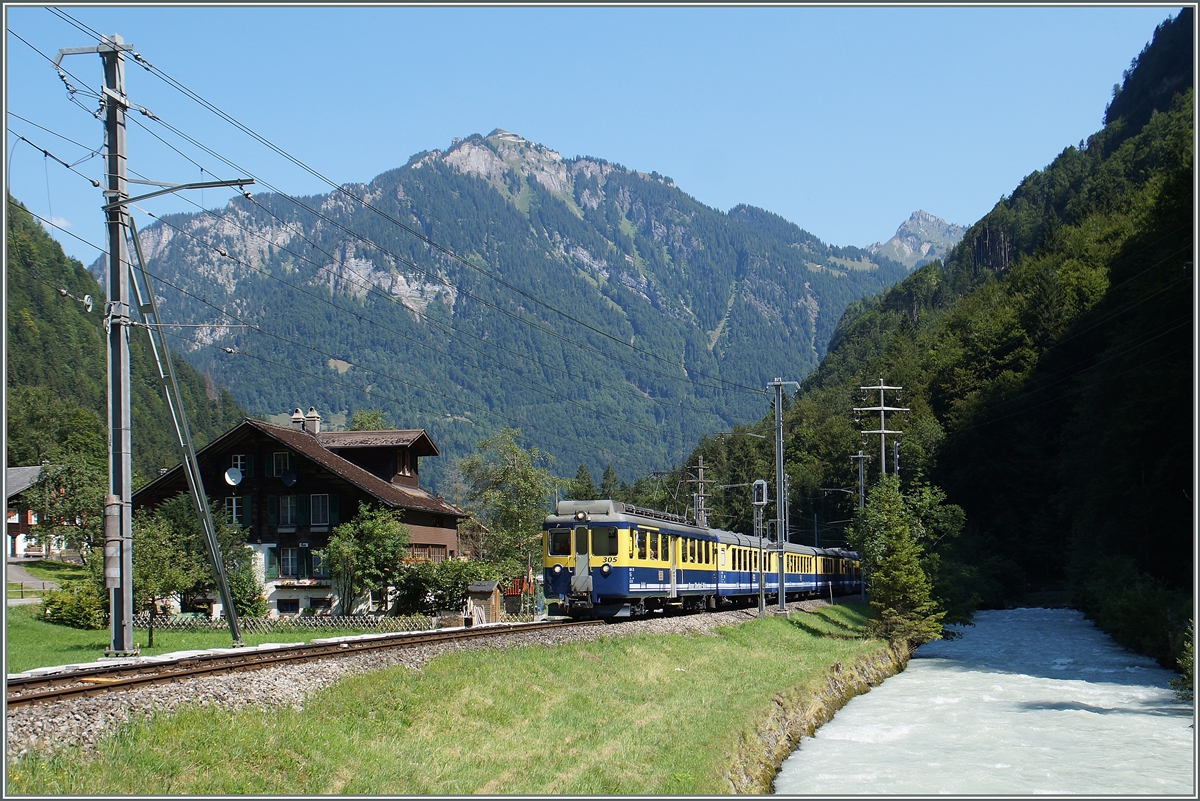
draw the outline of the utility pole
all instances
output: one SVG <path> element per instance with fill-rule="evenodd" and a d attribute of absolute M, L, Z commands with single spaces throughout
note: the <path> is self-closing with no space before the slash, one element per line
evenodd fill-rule
<path fill-rule="evenodd" d="M 695 504 L 697 525 L 701 527 L 708 527 L 705 500 L 708 496 L 705 492 L 705 485 L 703 455 L 698 455 L 697 478 L 698 491 L 695 496 Z"/>
<path fill-rule="evenodd" d="M 900 435 L 902 431 L 886 429 L 885 416 L 887 411 L 909 411 L 909 408 L 886 406 L 885 391 L 890 390 L 900 391 L 902 387 L 885 386 L 881 377 L 878 385 L 859 387 L 865 391 L 873 391 L 878 390 L 880 394 L 879 406 L 873 407 L 855 407 L 854 412 L 878 411 L 880 416 L 879 430 L 863 430 L 862 434 L 880 434 L 881 475 L 886 475 L 886 434 L 893 434 Z"/>
<path fill-rule="evenodd" d="M 783 462 L 783 430 L 782 415 L 783 385 L 790 385 L 799 388 L 799 382 L 783 381 L 777 377 L 774 381 L 766 386 L 775 388 L 776 454 L 776 529 L 779 554 L 778 573 L 778 611 L 786 611 L 786 602 L 784 560 L 784 538 L 780 536 L 780 532 L 786 532 L 786 519 Z"/>
<path fill-rule="evenodd" d="M 105 586 L 109 591 L 111 634 L 106 656 L 125 656 L 139 652 L 133 641 L 131 414 L 129 372 L 129 339 L 130 309 L 126 267 L 129 263 L 123 223 L 123 208 L 109 207 L 106 212 L 109 281 L 108 306 L 105 324 L 107 336 L 109 464 L 109 493 L 105 500 Z M 64 55 L 97 53 L 101 56 L 104 73 L 106 184 L 104 195 L 110 201 L 127 199 L 126 156 L 126 110 L 128 105 L 124 85 L 124 53 L 134 49 L 115 34 L 97 46 L 60 50 L 55 61 L 56 68 Z"/>
<path fill-rule="evenodd" d="M 865 456 L 861 448 L 857 456 L 850 457 L 852 461 L 857 460 L 858 464 L 859 487 L 858 496 L 858 507 L 860 511 L 864 508 L 865 502 L 864 467 L 864 461 L 870 457 Z"/>
<path fill-rule="evenodd" d="M 765 608 L 764 569 L 763 562 L 765 557 L 763 523 L 763 511 L 768 502 L 766 481 L 760 479 L 752 483 L 752 501 L 754 508 L 754 521 L 755 535 L 758 539 L 759 550 L 758 569 L 758 584 L 759 606 L 758 614 L 760 618 L 765 617 Z"/>
<path fill-rule="evenodd" d="M 105 322 L 107 341 L 109 461 L 109 492 L 104 499 L 104 576 L 110 602 L 110 643 L 104 654 L 110 658 L 137 654 L 139 650 L 133 640 L 132 481 L 131 402 L 129 351 L 132 264 L 126 238 L 127 225 L 141 261 L 136 232 L 125 208 L 129 203 L 182 189 L 253 184 L 251 179 L 178 185 L 158 184 L 166 188 L 134 198 L 128 196 L 126 141 L 126 112 L 130 105 L 125 92 L 124 53 L 134 49 L 116 33 L 96 46 L 60 49 L 53 63 L 57 70 L 64 55 L 100 54 L 104 71 L 105 142 L 107 187 L 104 191 L 108 244 L 109 297 Z M 242 644 L 208 507 L 165 341 L 160 341 L 164 358 L 160 360 L 155 338 L 158 322 L 153 293 L 141 262 L 150 302 L 137 304 L 144 318 L 151 318 L 151 345 L 159 367 L 159 378 L 175 418 L 177 442 L 189 470 L 188 479 L 233 635 L 234 646 Z"/>

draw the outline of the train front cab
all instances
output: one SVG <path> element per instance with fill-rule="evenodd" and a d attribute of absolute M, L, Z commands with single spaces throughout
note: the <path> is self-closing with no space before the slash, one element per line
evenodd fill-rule
<path fill-rule="evenodd" d="M 616 520 L 592 521 L 587 510 L 577 510 L 571 520 L 548 520 L 544 542 L 544 583 L 547 601 L 557 605 L 559 614 L 583 615 L 599 617 L 626 617 L 635 611 L 629 600 L 631 567 L 624 555 L 628 550 L 630 526 Z"/>

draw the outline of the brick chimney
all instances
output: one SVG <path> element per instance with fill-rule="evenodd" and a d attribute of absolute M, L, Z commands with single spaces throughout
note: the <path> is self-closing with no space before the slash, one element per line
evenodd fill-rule
<path fill-rule="evenodd" d="M 310 406 L 307 414 L 304 419 L 305 421 L 305 429 L 311 434 L 315 435 L 320 433 L 320 424 L 321 418 L 314 406 Z"/>
<path fill-rule="evenodd" d="M 298 406 L 291 416 L 291 423 L 294 430 L 304 430 L 304 423 L 305 419 L 301 410 Z"/>

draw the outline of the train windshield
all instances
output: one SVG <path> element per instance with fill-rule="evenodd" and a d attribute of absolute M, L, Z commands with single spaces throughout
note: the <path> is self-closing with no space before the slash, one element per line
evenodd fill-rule
<path fill-rule="evenodd" d="M 594 527 L 592 536 L 593 554 L 596 556 L 617 556 L 618 538 L 616 527 L 608 526 Z"/>
<path fill-rule="evenodd" d="M 570 529 L 555 529 L 548 532 L 548 556 L 566 556 L 570 554 Z"/>

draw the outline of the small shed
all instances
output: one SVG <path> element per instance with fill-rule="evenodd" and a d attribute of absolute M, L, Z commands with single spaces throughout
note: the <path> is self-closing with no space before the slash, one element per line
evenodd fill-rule
<path fill-rule="evenodd" d="M 467 589 L 468 601 L 468 606 L 474 609 L 473 619 L 485 623 L 494 623 L 500 620 L 503 596 L 499 583 L 495 581 L 481 581 L 470 584 Z M 478 620 L 481 615 L 482 620 Z"/>

